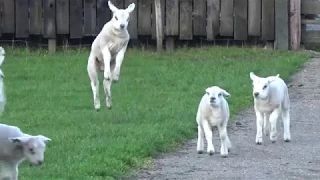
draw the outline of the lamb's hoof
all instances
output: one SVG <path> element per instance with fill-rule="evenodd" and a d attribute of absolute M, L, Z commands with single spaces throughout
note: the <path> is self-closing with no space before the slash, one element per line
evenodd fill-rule
<path fill-rule="evenodd" d="M 204 151 L 200 150 L 196 152 L 199 154 L 203 154 L 203 152 Z"/>
<path fill-rule="evenodd" d="M 262 142 L 256 142 L 257 145 L 262 145 Z"/>
<path fill-rule="evenodd" d="M 273 145 L 275 143 L 277 142 L 274 140 L 272 140 Z"/>
<path fill-rule="evenodd" d="M 110 110 L 112 110 L 112 106 L 110 106 L 106 107 Z"/>
<path fill-rule="evenodd" d="M 290 139 L 286 139 L 283 141 L 287 142 L 290 142 Z"/>
<path fill-rule="evenodd" d="M 221 155 L 222 158 L 227 158 L 227 155 Z"/>
<path fill-rule="evenodd" d="M 214 155 L 214 151 L 210 150 L 212 151 L 209 151 L 209 155 L 211 156 Z"/>
<path fill-rule="evenodd" d="M 232 150 L 228 149 L 228 153 L 229 152 Z"/>
<path fill-rule="evenodd" d="M 98 108 L 94 109 L 98 112 L 100 111 L 100 108 Z"/>

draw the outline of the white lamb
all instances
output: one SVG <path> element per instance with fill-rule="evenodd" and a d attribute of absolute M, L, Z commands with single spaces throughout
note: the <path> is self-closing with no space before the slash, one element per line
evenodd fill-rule
<path fill-rule="evenodd" d="M 227 133 L 227 126 L 230 114 L 229 109 L 228 103 L 224 97 L 229 97 L 230 95 L 229 93 L 217 86 L 209 87 L 205 90 L 206 94 L 204 94 L 199 104 L 196 119 L 198 126 L 198 133 L 197 152 L 202 155 L 204 148 L 204 135 L 207 141 L 207 151 L 211 156 L 216 152 L 212 143 L 212 126 L 217 126 L 219 132 L 221 143 L 221 148 L 220 153 L 222 157 L 227 157 L 228 153 L 232 146 Z"/>
<path fill-rule="evenodd" d="M 6 102 L 5 90 L 4 86 L 3 77 L 4 79 L 4 74 L 0 68 L 0 113 L 3 113 L 4 111 L 5 106 Z M 1 68 L 4 61 L 5 57 L 5 51 L 3 47 L 0 47 L 0 66 Z"/>
<path fill-rule="evenodd" d="M 256 114 L 257 132 L 256 137 L 256 144 L 262 144 L 263 140 L 262 130 L 264 130 L 264 134 L 267 136 L 270 130 L 270 139 L 273 143 L 276 142 L 278 136 L 277 129 L 277 121 L 280 115 L 281 115 L 283 122 L 284 128 L 284 132 L 283 136 L 285 142 L 289 142 L 291 140 L 290 129 L 290 102 L 288 90 L 286 83 L 280 78 L 278 73 L 276 76 L 262 77 L 258 77 L 252 72 L 250 72 L 250 77 L 253 83 L 254 110 Z"/>
<path fill-rule="evenodd" d="M 106 97 L 106 106 L 110 109 L 112 108 L 111 93 L 111 85 L 113 81 L 116 82 L 119 80 L 120 70 L 124 57 L 130 37 L 130 36 L 127 30 L 127 26 L 130 18 L 130 14 L 135 8 L 135 4 L 133 3 L 129 5 L 126 9 L 119 9 L 113 5 L 110 1 L 108 1 L 109 8 L 113 12 L 113 16 L 111 20 L 105 24 L 101 31 L 97 36 L 93 42 L 91 47 L 91 51 L 88 60 L 87 69 L 91 84 L 93 95 L 94 106 L 96 110 L 100 109 L 99 87 L 98 72 L 104 70 L 104 78 L 103 82 L 104 90 Z"/>
<path fill-rule="evenodd" d="M 46 144 L 52 139 L 41 135 L 34 136 L 27 134 L 23 133 L 18 127 L 4 124 L 0 124 L 0 180 L 18 180 L 18 166 L 26 159 L 34 165 L 41 165 L 44 160 L 44 153 L 46 148 Z"/>

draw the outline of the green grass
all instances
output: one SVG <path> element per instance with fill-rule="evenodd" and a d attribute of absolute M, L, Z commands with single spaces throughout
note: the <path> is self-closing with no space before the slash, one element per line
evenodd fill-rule
<path fill-rule="evenodd" d="M 157 54 L 152 52 L 143 52 L 136 50 L 128 50 L 121 71 L 120 82 L 112 85 L 113 107 L 111 111 L 106 109 L 102 85 L 100 89 L 102 109 L 97 113 L 93 107 L 91 89 L 86 69 L 88 50 L 71 50 L 50 55 L 42 51 L 29 52 L 21 49 L 11 50 L 7 47 L 6 60 L 3 66 L 8 104 L 0 122 L 18 126 L 24 131 L 31 134 L 41 134 L 49 137 L 53 140 L 48 146 L 44 165 L 38 168 L 30 167 L 25 162 L 19 169 L 21 178 L 25 180 L 40 180 L 44 179 L 57 180 L 96 180 L 115 179 L 124 174 L 130 173 L 132 169 L 144 167 L 148 165 L 149 160 L 159 152 L 164 152 L 179 146 L 185 140 L 196 137 L 196 126 L 195 117 L 198 104 L 206 88 L 213 85 L 217 85 L 224 88 L 232 95 L 228 100 L 232 116 L 252 104 L 251 83 L 248 72 L 252 71 L 261 76 L 279 74 L 286 80 L 303 65 L 308 58 L 306 54 L 293 52 L 267 51 L 259 49 L 233 48 L 218 48 L 182 49 L 172 53 Z"/>

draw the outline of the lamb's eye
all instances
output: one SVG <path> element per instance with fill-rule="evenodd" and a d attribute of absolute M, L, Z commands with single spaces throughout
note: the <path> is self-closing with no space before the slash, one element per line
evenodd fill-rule
<path fill-rule="evenodd" d="M 29 148 L 29 150 L 31 154 L 35 154 L 34 149 L 33 148 Z"/>
<path fill-rule="evenodd" d="M 263 89 L 266 89 L 267 87 L 267 85 L 265 85 L 264 84 Z"/>
<path fill-rule="evenodd" d="M 219 98 L 222 94 L 220 93 L 218 94 Z"/>
<path fill-rule="evenodd" d="M 115 19 L 118 20 L 118 19 L 115 15 Z"/>

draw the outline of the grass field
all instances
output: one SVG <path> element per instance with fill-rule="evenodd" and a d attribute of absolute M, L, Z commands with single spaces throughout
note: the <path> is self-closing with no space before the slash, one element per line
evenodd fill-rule
<path fill-rule="evenodd" d="M 199 101 L 208 86 L 217 85 L 227 90 L 232 95 L 228 100 L 232 115 L 252 104 L 250 70 L 261 76 L 278 74 L 286 79 L 300 68 L 308 58 L 307 55 L 293 52 L 265 51 L 258 49 L 232 48 L 181 49 L 173 53 L 158 54 L 133 50 L 127 52 L 121 71 L 120 82 L 112 85 L 113 107 L 111 111 L 106 108 L 103 92 L 100 88 L 100 94 L 102 106 L 100 112 L 96 112 L 93 107 L 91 90 L 86 70 L 87 59 L 89 51 L 85 50 L 59 52 L 52 56 L 40 51 L 30 52 L 19 49 L 11 50 L 7 49 L 5 62 L 3 66 L 8 104 L 0 122 L 18 126 L 24 131 L 31 134 L 40 134 L 50 137 L 53 141 L 48 145 L 45 161 L 42 167 L 30 167 L 25 162 L 20 168 L 20 177 L 24 180 L 88 180 L 93 179 L 98 180 L 115 179 L 133 169 L 147 166 L 152 156 L 179 146 L 184 140 L 196 137 L 196 126 L 195 117 Z"/>

